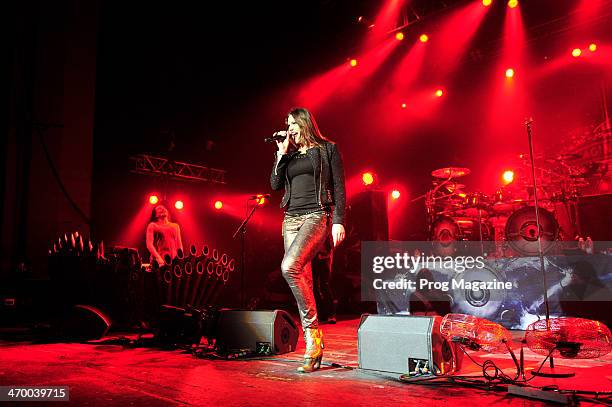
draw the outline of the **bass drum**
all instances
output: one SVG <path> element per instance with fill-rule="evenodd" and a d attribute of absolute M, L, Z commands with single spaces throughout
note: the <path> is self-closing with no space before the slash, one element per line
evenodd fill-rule
<path fill-rule="evenodd" d="M 433 250 L 436 255 L 443 256 L 451 256 L 465 252 L 469 252 L 470 249 L 479 248 L 480 246 L 474 244 L 475 241 L 480 241 L 482 235 L 482 241 L 490 241 L 492 236 L 491 228 L 488 223 L 482 223 L 475 219 L 467 217 L 457 217 L 439 216 L 432 224 L 430 235 L 430 239 L 433 243 Z M 460 243 L 468 241 L 473 243 Z"/>
<path fill-rule="evenodd" d="M 496 320 L 500 314 L 500 311 L 506 300 L 508 292 L 504 289 L 489 289 L 487 288 L 475 290 L 464 288 L 455 288 L 451 290 L 453 301 L 452 312 L 471 315 L 492 320 Z M 500 282 L 505 283 L 507 280 L 504 272 L 496 269 L 487 264 L 482 268 L 476 268 L 468 269 L 461 273 L 457 273 L 454 277 L 455 281 L 463 280 L 463 282 L 472 285 L 481 283 Z"/>
<path fill-rule="evenodd" d="M 520 209 L 511 214 L 507 222 L 505 229 L 505 237 L 510 247 L 518 253 L 525 256 L 535 256 L 539 254 L 538 245 L 538 235 L 541 235 L 542 249 L 544 253 L 550 250 L 559 236 L 559 226 L 553 214 L 544 208 L 538 208 L 539 215 L 540 231 L 537 226 L 535 207 L 529 206 Z"/>
<path fill-rule="evenodd" d="M 439 216 L 432 224 L 430 234 L 430 239 L 433 243 L 433 250 L 437 255 L 446 256 L 453 256 L 457 250 L 457 241 L 459 240 L 461 232 L 457 223 L 452 218 L 445 216 Z"/>

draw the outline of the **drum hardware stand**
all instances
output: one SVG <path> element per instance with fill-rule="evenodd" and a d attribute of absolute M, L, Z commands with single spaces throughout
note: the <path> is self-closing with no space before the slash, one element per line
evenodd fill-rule
<path fill-rule="evenodd" d="M 432 190 L 426 192 L 426 193 L 411 200 L 410 203 L 414 202 L 425 197 L 426 205 L 427 207 L 427 202 L 431 202 L 433 197 L 434 197 L 436 192 L 443 186 L 449 183 L 453 179 L 453 175 L 449 173 L 449 177 L 438 185 Z M 428 225 L 428 235 L 431 235 L 434 219 L 436 215 L 434 213 L 430 214 L 428 209 L 427 217 L 428 217 L 427 221 Z"/>
<path fill-rule="evenodd" d="M 248 203 L 253 199 L 249 198 L 246 203 L 246 208 L 247 216 L 242 222 L 232 236 L 233 240 L 241 231 L 241 259 L 242 263 L 241 267 L 240 286 L 240 305 L 242 309 L 245 309 L 245 290 L 246 248 L 246 234 L 247 230 L 246 226 L 252 217 L 259 204 L 256 202 L 249 214 Z"/>
<path fill-rule="evenodd" d="M 479 204 L 478 211 L 478 217 L 479 237 L 480 239 L 481 253 L 483 257 L 485 255 L 484 251 L 484 247 L 482 229 L 482 216 L 481 212 L 482 210 L 480 206 Z"/>

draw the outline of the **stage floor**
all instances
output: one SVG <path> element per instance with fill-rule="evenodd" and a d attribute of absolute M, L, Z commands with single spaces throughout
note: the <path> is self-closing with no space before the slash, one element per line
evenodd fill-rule
<path fill-rule="evenodd" d="M 57 385 L 69 386 L 71 402 L 76 405 L 138 405 L 159 406 L 174 405 L 269 406 L 362 405 L 437 404 L 451 405 L 468 403 L 476 399 L 483 404 L 544 405 L 543 402 L 514 397 L 504 393 L 457 387 L 435 387 L 401 383 L 392 377 L 357 370 L 357 336 L 358 318 L 324 326 L 326 342 L 325 363 L 336 363 L 353 369 L 325 365 L 320 371 L 308 375 L 298 374 L 295 370 L 299 365 L 304 345 L 301 338 L 296 352 L 259 360 L 213 360 L 196 358 L 187 352 L 178 350 L 167 351 L 153 348 L 137 348 L 105 343 L 97 344 L 34 344 L 22 342 L 0 341 L 0 385 L 44 386 Z M 595 391 L 612 391 L 612 353 L 596 360 L 555 360 L 557 365 L 571 368 L 577 373 L 573 379 L 534 379 L 529 383 L 535 386 L 555 384 L 564 389 L 575 389 Z M 472 353 L 480 364 L 487 359 L 493 360 L 510 375 L 515 376 L 510 356 Z M 482 370 L 465 358 L 461 374 L 476 375 Z M 537 367 L 543 358 L 527 350 L 525 358 L 528 368 Z M 521 332 L 515 332 L 514 336 L 521 337 Z"/>

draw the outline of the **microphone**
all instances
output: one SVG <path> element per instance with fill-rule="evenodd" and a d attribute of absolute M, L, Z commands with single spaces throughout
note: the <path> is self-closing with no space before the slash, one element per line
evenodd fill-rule
<path fill-rule="evenodd" d="M 272 137 L 266 138 L 265 137 L 264 142 L 269 143 L 273 143 L 279 141 L 279 142 L 283 142 L 286 138 L 288 135 L 293 136 L 296 134 L 294 132 L 282 131 L 278 131 L 280 132 L 275 132 Z"/>
<path fill-rule="evenodd" d="M 265 138 L 264 141 L 264 142 L 268 143 L 272 143 L 277 141 L 281 142 L 284 141 L 287 135 L 287 133 L 285 132 L 275 132 L 272 137 Z M 285 134 L 280 134 L 280 133 L 284 133 Z"/>
<path fill-rule="evenodd" d="M 262 194 L 252 195 L 249 197 L 249 201 L 250 200 L 265 198 L 270 198 L 271 196 L 271 194 L 267 193 L 269 194 Z"/>

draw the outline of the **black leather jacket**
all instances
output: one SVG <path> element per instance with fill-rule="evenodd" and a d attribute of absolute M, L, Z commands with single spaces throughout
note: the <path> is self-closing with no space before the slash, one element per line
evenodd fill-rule
<path fill-rule="evenodd" d="M 346 196 L 344 172 L 341 155 L 334 143 L 327 142 L 317 148 L 312 148 L 307 150 L 307 154 L 311 160 L 314 170 L 315 190 L 318 196 L 318 202 L 321 207 L 334 207 L 332 222 L 335 224 L 341 224 L 345 225 L 346 219 Z M 276 155 L 270 179 L 270 183 L 273 190 L 279 190 L 284 186 L 286 191 L 279 206 L 283 208 L 288 204 L 291 193 L 289 180 L 286 173 L 287 166 L 293 154 L 285 154 L 281 158 L 277 165 L 278 159 Z"/>

